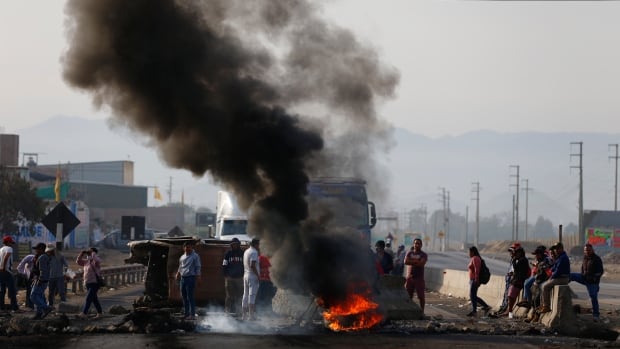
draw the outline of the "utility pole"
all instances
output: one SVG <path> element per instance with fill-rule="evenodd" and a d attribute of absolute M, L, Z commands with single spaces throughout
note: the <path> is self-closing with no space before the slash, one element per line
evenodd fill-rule
<path fill-rule="evenodd" d="M 528 233 L 528 205 L 529 191 L 533 190 L 529 185 L 529 181 L 528 179 L 524 179 L 521 181 L 525 182 L 525 187 L 521 189 L 526 192 L 525 193 L 525 224 L 524 241 L 528 241 L 529 238 Z"/>
<path fill-rule="evenodd" d="M 583 142 L 571 142 L 570 144 L 571 146 L 575 145 L 579 145 L 579 152 L 570 154 L 571 159 L 576 155 L 579 159 L 579 166 L 570 166 L 570 168 L 579 168 L 579 193 L 578 206 L 579 204 L 578 223 L 579 228 L 578 235 L 579 245 L 581 246 L 585 244 L 583 221 Z"/>
<path fill-rule="evenodd" d="M 513 206 L 514 212 L 514 234 L 513 240 L 517 241 L 519 238 L 519 228 L 518 230 L 519 222 L 519 175 L 520 165 L 510 165 L 510 169 L 516 169 L 516 174 L 511 174 L 510 177 L 516 177 L 515 185 L 514 183 L 509 186 L 516 186 L 516 194 Z"/>
<path fill-rule="evenodd" d="M 515 240 L 515 196 L 513 193 L 512 198 L 512 214 L 511 218 L 512 224 L 512 231 L 511 238 L 514 242 Z"/>
<path fill-rule="evenodd" d="M 476 212 L 475 214 L 476 226 L 474 238 L 474 246 L 478 246 L 479 242 L 479 205 L 480 197 L 479 199 L 480 189 L 480 183 L 478 182 L 473 182 L 472 185 L 474 186 L 472 190 L 475 194 L 475 198 L 472 198 L 473 201 L 476 201 Z"/>
<path fill-rule="evenodd" d="M 446 227 L 446 237 L 445 239 L 447 248 L 449 248 L 450 226 L 450 212 L 451 214 L 450 205 L 450 192 L 448 191 L 446 191 L 447 197 L 447 204 Z"/>
<path fill-rule="evenodd" d="M 465 234 L 464 241 L 461 248 L 464 251 L 467 245 L 468 235 L 469 222 L 468 220 L 469 210 L 469 206 L 466 206 L 465 217 Z"/>
<path fill-rule="evenodd" d="M 442 190 L 441 191 L 440 196 L 440 200 L 442 204 L 442 217 L 443 237 L 440 242 L 441 242 L 440 251 L 445 251 L 446 241 L 447 237 L 446 230 L 447 225 L 446 204 L 446 191 L 445 187 L 442 187 L 438 189 Z"/>
<path fill-rule="evenodd" d="M 617 207 L 618 189 L 618 161 L 619 157 L 618 154 L 618 150 L 619 144 L 609 144 L 609 147 L 614 147 L 615 149 L 615 155 L 613 156 L 609 156 L 610 159 L 614 159 L 615 161 L 615 169 L 614 200 L 614 211 L 617 211 Z"/>
<path fill-rule="evenodd" d="M 425 204 L 421 204 L 421 208 L 420 209 L 423 215 L 424 223 L 423 233 L 425 238 L 427 235 L 427 207 Z"/>
<path fill-rule="evenodd" d="M 172 195 L 172 178 L 170 175 L 169 180 L 169 184 L 167 192 L 168 196 L 168 203 L 169 205 L 172 201 L 171 197 Z"/>

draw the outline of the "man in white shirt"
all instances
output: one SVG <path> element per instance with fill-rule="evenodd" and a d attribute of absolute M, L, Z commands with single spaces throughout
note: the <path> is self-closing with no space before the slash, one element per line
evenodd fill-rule
<path fill-rule="evenodd" d="M 260 243 L 259 239 L 252 239 L 250 246 L 244 253 L 243 259 L 244 269 L 244 274 L 243 278 L 244 288 L 242 302 L 243 320 L 256 320 L 256 314 L 255 316 L 256 306 L 255 308 L 256 298 L 260 284 L 259 277 L 260 273 L 259 258 L 259 247 Z"/>
<path fill-rule="evenodd" d="M 3 237 L 3 246 L 0 250 L 0 304 L 4 309 L 4 300 L 7 289 L 11 305 L 9 310 L 18 311 L 17 296 L 14 278 L 11 270 L 13 259 L 13 250 L 12 246 L 15 242 L 9 235 Z"/>

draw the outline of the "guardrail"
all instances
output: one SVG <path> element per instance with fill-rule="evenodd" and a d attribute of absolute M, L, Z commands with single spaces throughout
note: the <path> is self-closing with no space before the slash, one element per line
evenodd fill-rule
<path fill-rule="evenodd" d="M 106 287 L 115 287 L 134 283 L 143 282 L 146 274 L 147 268 L 140 264 L 133 264 L 125 266 L 117 266 L 102 268 L 101 273 L 106 283 Z M 74 278 L 68 281 L 67 285 L 71 293 L 84 292 L 83 274 L 83 270 L 78 270 Z"/>

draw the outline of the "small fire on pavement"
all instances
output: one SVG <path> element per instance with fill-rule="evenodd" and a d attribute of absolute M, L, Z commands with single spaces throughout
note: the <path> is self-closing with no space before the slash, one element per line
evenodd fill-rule
<path fill-rule="evenodd" d="M 319 299 L 318 304 L 326 309 L 323 313 L 323 317 L 327 327 L 334 331 L 355 331 L 373 328 L 383 320 L 383 317 L 378 310 L 378 304 L 372 301 L 370 288 L 366 285 L 362 288 L 358 283 L 357 287 L 350 287 L 351 290 L 344 299 L 327 304 L 324 300 Z"/>

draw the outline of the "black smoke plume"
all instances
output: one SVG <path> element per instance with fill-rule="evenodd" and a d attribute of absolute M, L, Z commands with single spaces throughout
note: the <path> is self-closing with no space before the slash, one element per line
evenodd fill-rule
<path fill-rule="evenodd" d="M 352 232 L 331 230 L 316 222 L 329 221 L 330 213 L 312 212 L 313 219 L 308 219 L 308 204 L 305 198 L 309 177 L 318 175 L 367 177 L 377 175 L 370 159 L 377 150 L 374 141 L 388 138 L 390 129 L 375 116 L 376 99 L 392 96 L 398 77 L 394 70 L 380 66 L 376 52 L 358 42 L 352 34 L 321 19 L 321 11 L 313 2 L 298 0 L 214 0 L 210 1 L 156 0 L 69 0 L 66 9 L 69 47 L 63 57 L 64 78 L 72 86 L 90 93 L 97 107 L 110 109 L 114 122 L 150 137 L 161 158 L 171 167 L 187 169 L 197 176 L 210 175 L 214 182 L 235 193 L 241 206 L 251 211 L 251 231 L 263 239 L 265 247 L 273 257 L 273 275 L 279 285 L 311 290 L 318 295 L 340 294 L 343 288 L 330 269 L 345 273 L 364 273 L 354 259 L 367 254 L 368 247 L 351 238 Z"/>

